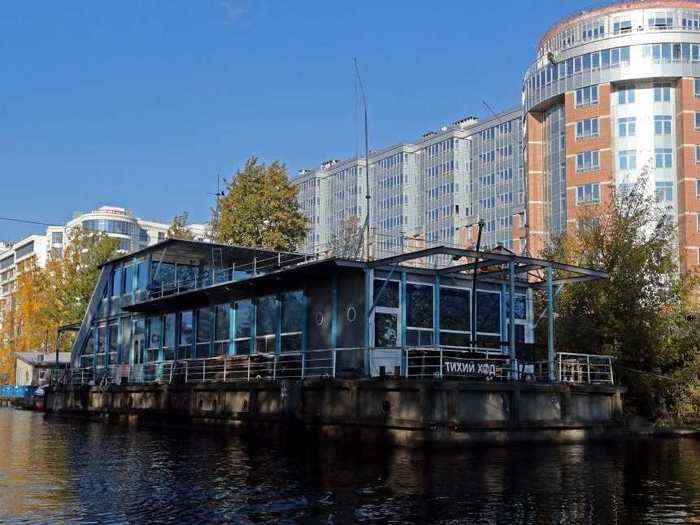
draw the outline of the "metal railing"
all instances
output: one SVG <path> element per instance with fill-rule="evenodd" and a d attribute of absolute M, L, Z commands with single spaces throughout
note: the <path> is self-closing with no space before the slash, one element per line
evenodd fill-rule
<path fill-rule="evenodd" d="M 557 353 L 556 358 L 557 381 L 562 383 L 585 384 L 614 384 L 612 356 L 571 353 Z"/>
<path fill-rule="evenodd" d="M 306 378 L 383 378 L 511 381 L 549 383 L 551 375 L 555 382 L 571 384 L 613 384 L 612 357 L 583 354 L 559 353 L 554 362 L 512 360 L 497 348 L 425 347 L 375 348 L 349 348 L 277 353 L 263 353 L 136 364 L 118 364 L 101 367 L 88 367 L 54 371 L 51 382 L 78 384 L 138 384 L 151 383 L 180 384 L 270 380 L 302 380 Z"/>

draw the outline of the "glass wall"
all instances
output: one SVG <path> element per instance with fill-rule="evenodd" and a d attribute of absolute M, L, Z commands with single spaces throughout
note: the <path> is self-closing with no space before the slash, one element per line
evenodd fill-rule
<path fill-rule="evenodd" d="M 164 327 L 163 350 L 163 359 L 166 361 L 174 360 L 176 355 L 175 339 L 176 335 L 176 314 L 173 313 L 164 315 Z"/>
<path fill-rule="evenodd" d="M 253 315 L 253 305 L 250 299 L 239 301 L 234 304 L 235 312 L 235 354 L 249 354 L 251 349 L 251 342 Z"/>
<path fill-rule="evenodd" d="M 281 352 L 298 351 L 302 350 L 302 337 L 304 321 L 305 302 L 303 292 L 299 290 L 285 293 L 281 295 L 281 312 L 282 316 L 281 337 Z"/>
<path fill-rule="evenodd" d="M 406 288 L 407 301 L 406 308 L 406 346 L 424 346 L 433 344 L 433 286 L 407 283 Z"/>
<path fill-rule="evenodd" d="M 213 326 L 212 312 L 209 307 L 198 309 L 197 316 L 197 331 L 196 358 L 206 358 L 210 356 L 210 346 L 213 330 Z"/>
<path fill-rule="evenodd" d="M 192 347 L 194 342 L 193 323 L 193 311 L 184 311 L 179 314 L 180 322 L 179 321 L 180 329 L 178 352 L 177 359 L 188 359 L 192 358 Z"/>
<path fill-rule="evenodd" d="M 471 294 L 469 290 L 460 288 L 440 287 L 440 344 L 447 346 L 466 347 L 470 344 Z"/>
<path fill-rule="evenodd" d="M 158 360 L 161 345 L 162 333 L 162 321 L 160 316 L 155 317 L 149 317 L 147 321 L 147 342 L 145 362 L 154 362 Z"/>
<path fill-rule="evenodd" d="M 214 344 L 213 355 L 223 355 L 228 353 L 230 339 L 229 332 L 229 318 L 230 308 L 229 303 L 215 306 L 215 325 Z"/>
<path fill-rule="evenodd" d="M 277 300 L 273 295 L 257 298 L 256 323 L 256 353 L 271 353 L 275 352 L 275 337 L 277 317 Z"/>

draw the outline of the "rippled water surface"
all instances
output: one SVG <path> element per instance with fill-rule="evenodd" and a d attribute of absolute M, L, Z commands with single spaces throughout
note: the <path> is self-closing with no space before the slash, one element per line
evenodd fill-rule
<path fill-rule="evenodd" d="M 292 448 L 258 440 L 228 435 L 220 429 L 143 427 L 43 417 L 43 415 L 0 408 L 0 523 L 373 523 L 590 523 L 700 523 L 700 442 L 693 440 L 664 440 L 566 446 L 526 446 L 433 453 L 402 449 L 379 450 L 369 446 Z"/>

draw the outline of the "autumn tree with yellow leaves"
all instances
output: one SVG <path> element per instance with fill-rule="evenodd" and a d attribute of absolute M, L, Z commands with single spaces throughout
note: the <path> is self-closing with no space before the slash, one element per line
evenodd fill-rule
<path fill-rule="evenodd" d="M 62 255 L 50 258 L 45 267 L 39 267 L 34 259 L 24 262 L 18 273 L 16 289 L 3 306 L 2 319 L 0 326 L 0 383 L 14 383 L 15 352 L 28 351 L 54 351 L 58 327 L 81 321 L 88 304 L 99 274 L 99 267 L 116 253 L 118 241 L 105 235 L 76 228 L 69 233 L 67 245 Z M 62 350 L 66 350 L 71 341 L 64 341 Z"/>

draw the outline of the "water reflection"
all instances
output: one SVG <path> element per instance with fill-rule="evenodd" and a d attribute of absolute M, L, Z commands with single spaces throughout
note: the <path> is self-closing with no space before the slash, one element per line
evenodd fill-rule
<path fill-rule="evenodd" d="M 571 523 L 684 523 L 700 519 L 700 443 L 693 441 L 646 441 L 554 447 L 549 445 L 472 449 L 459 452 L 428 452 L 360 446 L 339 448 L 314 446 L 290 448 L 251 438 L 239 438 L 214 429 L 164 429 L 45 418 L 37 414 L 0 409 L 0 523 L 45 522 L 258 523 Z"/>

